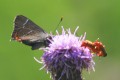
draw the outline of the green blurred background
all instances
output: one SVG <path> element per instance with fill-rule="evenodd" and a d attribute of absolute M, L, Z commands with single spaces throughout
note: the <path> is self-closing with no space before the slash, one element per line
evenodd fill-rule
<path fill-rule="evenodd" d="M 57 30 L 61 31 L 61 27 L 59 27 L 63 25 L 66 29 L 67 28 L 71 27 L 72 33 L 76 27 L 76 26 L 80 26 L 78 33 L 80 35 L 87 31 L 87 39 L 94 41 L 98 38 L 105 44 L 107 53 L 108 53 L 108 56 L 104 58 L 95 57 L 94 59 L 96 63 L 95 68 L 95 72 L 91 71 L 90 74 L 85 71 L 83 73 L 83 78 L 85 78 L 85 80 L 120 80 L 120 53 L 119 49 L 120 43 L 120 1 L 118 0 L 49 0 L 0 0 L 0 52 L 0 80 L 51 80 L 45 70 L 41 70 L 40 72 L 39 68 L 43 66 L 42 65 L 37 63 L 34 59 L 33 57 L 40 58 L 40 56 L 44 53 L 40 50 L 32 51 L 30 47 L 24 45 L 14 41 L 10 42 L 12 30 L 13 30 L 13 21 L 16 15 L 21 14 L 26 16 L 39 25 L 47 32 L 53 31 L 57 28 L 56 27 L 60 20 L 61 16 L 65 17 Z"/>

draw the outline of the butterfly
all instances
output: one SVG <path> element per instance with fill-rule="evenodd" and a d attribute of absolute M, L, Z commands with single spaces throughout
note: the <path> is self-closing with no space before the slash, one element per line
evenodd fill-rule
<path fill-rule="evenodd" d="M 12 34 L 12 40 L 17 40 L 15 41 L 22 42 L 24 44 L 32 47 L 32 50 L 40 49 L 39 48 L 48 46 L 50 42 L 47 38 L 51 38 L 51 36 L 47 33 L 40 27 L 37 25 L 32 21 L 26 17 L 22 15 L 17 15 L 14 21 L 14 28 Z"/>

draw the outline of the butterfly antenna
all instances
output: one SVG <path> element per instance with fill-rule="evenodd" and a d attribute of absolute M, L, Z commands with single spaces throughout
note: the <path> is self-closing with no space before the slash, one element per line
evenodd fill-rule
<path fill-rule="evenodd" d="M 58 24 L 53 32 L 54 34 L 55 32 L 58 28 L 63 19 L 63 16 L 62 16 Z"/>

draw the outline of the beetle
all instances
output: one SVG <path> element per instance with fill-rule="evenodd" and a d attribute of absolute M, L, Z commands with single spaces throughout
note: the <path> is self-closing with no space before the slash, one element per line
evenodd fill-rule
<path fill-rule="evenodd" d="M 106 57 L 107 55 L 105 48 L 106 47 L 102 44 L 103 43 L 97 40 L 94 42 L 87 40 L 83 40 L 85 41 L 82 41 L 81 47 L 83 47 L 87 48 L 98 56 L 101 57 Z"/>

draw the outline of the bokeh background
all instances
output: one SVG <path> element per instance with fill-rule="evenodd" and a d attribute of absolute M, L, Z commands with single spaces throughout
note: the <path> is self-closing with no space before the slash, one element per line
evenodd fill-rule
<path fill-rule="evenodd" d="M 29 18 L 37 24 L 41 26 L 46 32 L 55 31 L 56 27 L 60 20 L 61 16 L 64 18 L 60 25 L 59 24 L 58 30 L 61 31 L 61 27 L 59 26 L 65 26 L 63 27 L 68 28 L 70 27 L 72 31 L 73 32 L 77 25 L 78 26 L 80 27 L 77 33 L 79 35 L 84 34 L 82 33 L 87 32 L 87 37 L 85 37 L 89 40 L 94 41 L 98 38 L 105 44 L 108 55 L 107 57 L 101 57 L 103 58 L 95 57 L 94 59 L 96 63 L 95 68 L 95 72 L 91 71 L 90 74 L 84 70 L 83 74 L 83 78 L 85 78 L 85 80 L 120 80 L 120 28 L 120 0 L 49 0 L 0 0 L 0 80 L 51 80 L 45 70 L 41 70 L 40 72 L 39 68 L 43 66 L 42 65 L 37 63 L 34 59 L 33 57 L 39 58 L 42 56 L 43 52 L 39 50 L 33 51 L 32 52 L 31 48 L 18 42 L 10 41 L 13 28 L 13 21 L 16 15 L 21 14 L 28 17 Z"/>

